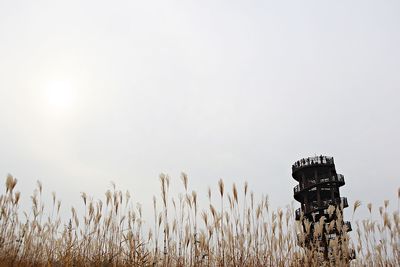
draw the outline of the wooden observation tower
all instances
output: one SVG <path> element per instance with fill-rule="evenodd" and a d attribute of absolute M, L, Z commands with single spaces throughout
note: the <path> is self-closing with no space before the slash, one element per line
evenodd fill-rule
<path fill-rule="evenodd" d="M 333 157 L 321 156 L 315 157 L 304 158 L 292 164 L 292 176 L 299 184 L 294 187 L 294 199 L 301 203 L 301 207 L 295 211 L 295 218 L 302 221 L 304 235 L 299 240 L 300 245 L 307 248 L 316 247 L 322 252 L 326 260 L 329 256 L 329 241 L 335 239 L 340 243 L 344 232 L 351 231 L 351 223 L 343 221 L 343 209 L 348 207 L 347 197 L 341 197 L 339 188 L 345 184 L 344 176 L 336 172 L 334 161 Z M 352 255 L 347 257 L 353 258 Z"/>

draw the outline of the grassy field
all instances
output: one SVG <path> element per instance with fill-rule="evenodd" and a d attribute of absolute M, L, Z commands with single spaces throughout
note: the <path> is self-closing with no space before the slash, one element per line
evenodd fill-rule
<path fill-rule="evenodd" d="M 187 175 L 182 174 L 182 193 L 176 196 L 169 196 L 169 176 L 160 175 L 161 198 L 153 200 L 154 223 L 144 225 L 141 206 L 134 204 L 128 192 L 124 193 L 114 186 L 106 191 L 104 200 L 93 201 L 83 192 L 82 197 L 85 213 L 80 215 L 72 207 L 70 219 L 61 218 L 60 213 L 61 203 L 53 193 L 51 203 L 42 203 L 42 186 L 39 181 L 31 197 L 32 205 L 31 210 L 23 211 L 19 209 L 20 194 L 16 189 L 17 180 L 10 175 L 6 179 L 5 190 L 0 198 L 0 266 L 323 266 L 400 266 L 400 227 L 398 210 L 390 211 L 389 201 L 385 201 L 383 206 L 376 209 L 380 216 L 379 220 L 373 220 L 371 216 L 360 221 L 353 222 L 354 241 L 344 234 L 343 241 L 331 240 L 329 244 L 332 250 L 331 261 L 323 261 L 318 252 L 318 245 L 306 250 L 298 245 L 298 240 L 302 240 L 304 234 L 300 223 L 294 221 L 294 208 L 289 206 L 284 210 L 272 210 L 266 197 L 257 202 L 246 184 L 240 190 L 234 185 L 228 189 L 220 179 L 216 192 L 208 191 L 208 203 L 201 203 L 208 209 L 200 210 L 196 191 L 189 191 Z M 356 259 L 349 262 L 345 257 L 350 248 L 356 251 Z M 353 206 L 353 214 L 361 204 L 357 200 Z M 367 208 L 372 215 L 375 208 L 370 204 L 366 204 Z M 316 234 L 321 231 L 324 224 L 317 224 Z M 336 224 L 339 230 L 343 226 L 339 220 Z"/>

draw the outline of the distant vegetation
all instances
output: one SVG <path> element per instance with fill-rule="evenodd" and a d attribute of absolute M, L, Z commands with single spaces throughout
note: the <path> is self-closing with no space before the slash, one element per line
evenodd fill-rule
<path fill-rule="evenodd" d="M 10 175 L 6 178 L 6 188 L 0 198 L 0 266 L 322 266 L 348 266 L 349 263 L 343 252 L 353 248 L 356 253 L 356 259 L 351 261 L 350 265 L 359 266 L 400 266 L 400 228 L 398 211 L 391 212 L 387 201 L 379 209 L 380 219 L 376 221 L 370 217 L 358 222 L 353 222 L 356 240 L 331 240 L 332 255 L 331 262 L 322 262 L 317 247 L 306 250 L 297 244 L 304 236 L 301 225 L 294 220 L 294 209 L 289 206 L 284 210 L 271 210 L 267 196 L 258 201 L 248 189 L 247 182 L 240 190 L 234 185 L 228 190 L 220 179 L 216 193 L 208 192 L 208 203 L 201 203 L 208 209 L 200 210 L 196 191 L 189 191 L 187 175 L 182 174 L 182 193 L 177 196 L 169 196 L 169 176 L 160 175 L 161 187 L 160 199 L 153 198 L 154 223 L 144 225 L 141 205 L 134 205 L 129 192 L 123 193 L 113 185 L 111 190 L 106 191 L 104 200 L 94 201 L 85 194 L 81 192 L 85 213 L 80 216 L 72 207 L 70 219 L 64 220 L 60 215 L 61 203 L 53 193 L 51 203 L 42 203 L 42 186 L 39 182 L 31 197 L 32 207 L 28 212 L 19 210 L 20 193 L 15 190 L 17 180 Z M 353 207 L 353 214 L 361 204 L 357 200 Z M 374 209 L 370 203 L 366 205 L 371 215 Z"/>

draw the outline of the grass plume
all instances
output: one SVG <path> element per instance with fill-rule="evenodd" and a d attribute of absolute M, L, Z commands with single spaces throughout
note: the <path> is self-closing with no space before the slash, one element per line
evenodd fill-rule
<path fill-rule="evenodd" d="M 378 209 L 380 220 L 373 220 L 371 216 L 355 223 L 355 239 L 351 240 L 345 233 L 342 240 L 334 239 L 328 244 L 332 249 L 332 262 L 327 262 L 320 259 L 317 246 L 307 250 L 298 245 L 310 229 L 310 223 L 306 224 L 304 233 L 300 223 L 294 220 L 294 210 L 292 204 L 285 209 L 271 210 L 267 196 L 257 197 L 250 191 L 246 182 L 241 190 L 233 183 L 231 192 L 225 191 L 224 181 L 219 179 L 217 190 L 220 199 L 213 203 L 211 188 L 207 193 L 208 203 L 200 203 L 197 192 L 189 188 L 188 176 L 184 173 L 180 176 L 183 184 L 182 192 L 175 196 L 169 196 L 170 177 L 164 174 L 160 174 L 161 198 L 153 197 L 154 222 L 149 225 L 144 225 L 142 205 L 134 204 L 130 192 L 123 193 L 114 184 L 106 192 L 103 200 L 94 200 L 85 192 L 80 193 L 84 212 L 80 215 L 73 206 L 70 217 L 65 219 L 60 216 L 61 202 L 53 192 L 50 204 L 43 203 L 43 186 L 39 181 L 31 197 L 31 211 L 20 211 L 19 204 L 22 195 L 16 190 L 17 180 L 11 175 L 6 176 L 5 189 L 0 197 L 0 266 L 322 266 L 400 266 L 400 229 L 398 208 L 394 211 L 390 211 L 391 206 L 389 201 L 384 201 L 383 206 Z M 346 233 L 339 210 L 329 206 L 328 211 L 330 217 L 335 214 L 340 219 L 325 226 L 323 217 L 316 225 L 314 234 L 323 233 L 323 227 L 337 227 Z M 344 254 L 350 247 L 356 251 L 357 258 L 349 263 Z M 361 205 L 361 201 L 355 201 L 352 216 Z M 366 206 L 369 214 L 373 214 L 372 203 Z"/>

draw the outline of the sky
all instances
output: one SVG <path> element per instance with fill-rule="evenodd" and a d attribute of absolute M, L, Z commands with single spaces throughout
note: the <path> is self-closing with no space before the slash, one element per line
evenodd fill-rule
<path fill-rule="evenodd" d="M 234 181 L 240 187 L 246 180 L 256 196 L 269 195 L 273 208 L 283 207 L 293 201 L 293 187 L 297 184 L 291 176 L 291 165 L 300 158 L 322 154 L 334 157 L 338 173 L 344 173 L 346 184 L 340 191 L 351 202 L 361 200 L 366 211 L 366 203 L 371 202 L 378 206 L 387 198 L 395 208 L 400 180 L 398 169 L 400 158 L 400 1 L 217 1 L 17 1 L 0 0 L 0 175 L 5 178 L 9 172 L 18 179 L 18 187 L 26 204 L 37 180 L 42 181 L 45 192 L 56 191 L 66 209 L 73 205 L 82 205 L 79 192 L 86 192 L 95 198 L 102 198 L 113 180 L 121 190 L 129 190 L 136 201 L 141 202 L 146 210 L 152 206 L 152 195 L 159 195 L 159 173 L 170 174 L 172 191 L 184 190 L 179 178 L 182 171 L 188 174 L 190 188 L 205 196 L 208 186 L 216 190 L 218 181 L 221 177 L 229 189 Z"/>

